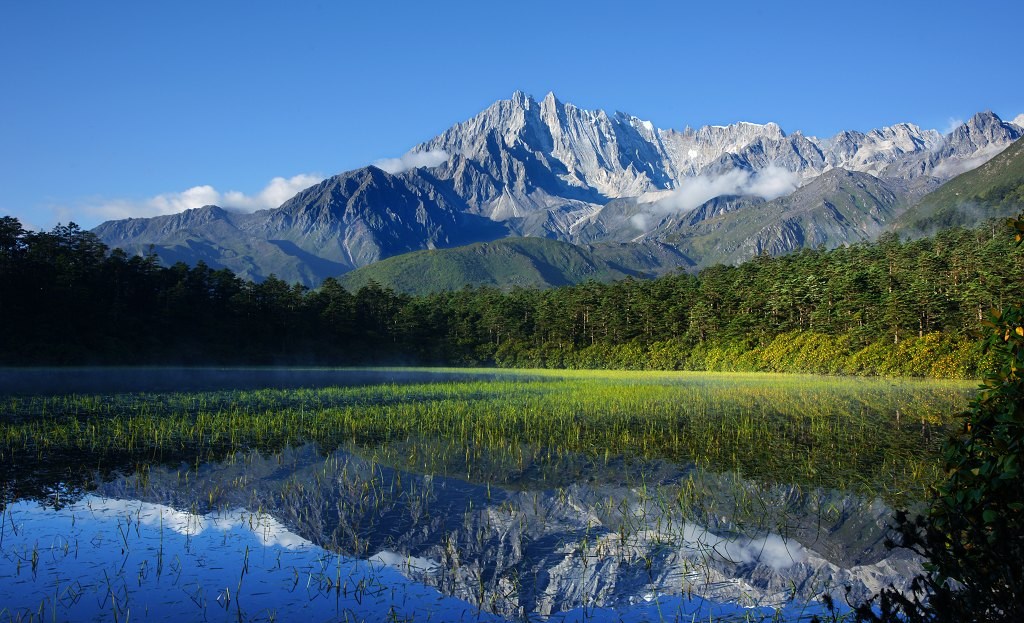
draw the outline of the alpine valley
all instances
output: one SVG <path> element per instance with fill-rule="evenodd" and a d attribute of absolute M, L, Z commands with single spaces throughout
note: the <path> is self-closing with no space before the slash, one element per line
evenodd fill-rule
<path fill-rule="evenodd" d="M 781 254 L 805 247 L 834 247 L 873 239 L 888 230 L 918 236 L 948 224 L 970 224 L 1006 211 L 1005 193 L 1021 192 L 1022 143 L 1006 149 L 1024 133 L 1024 117 L 1008 123 L 991 112 L 981 112 L 946 135 L 905 123 L 864 132 L 846 130 L 826 139 L 786 132 L 775 123 L 662 129 L 629 114 L 580 109 L 549 94 L 542 101 L 520 92 L 410 150 L 414 159 L 436 165 L 388 172 L 374 165 L 336 175 L 302 191 L 277 208 L 247 213 L 211 205 L 173 215 L 105 222 L 93 230 L 105 244 L 134 254 L 153 252 L 165 263 L 205 263 L 260 282 L 270 275 L 309 286 L 348 273 L 342 283 L 356 285 L 375 280 L 404 291 L 457 288 L 469 284 L 552 286 L 585 281 L 655 276 L 681 269 L 694 270 L 718 263 L 738 263 L 762 253 Z"/>

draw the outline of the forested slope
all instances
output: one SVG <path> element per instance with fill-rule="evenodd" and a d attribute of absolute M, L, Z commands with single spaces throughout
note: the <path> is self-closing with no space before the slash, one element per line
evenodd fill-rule
<path fill-rule="evenodd" d="M 342 275 L 338 280 L 348 290 L 356 290 L 374 282 L 403 293 L 420 294 L 461 289 L 467 285 L 496 287 L 505 291 L 513 287 L 546 288 L 577 284 L 587 281 L 611 282 L 630 277 L 645 279 L 677 270 L 688 265 L 688 259 L 673 247 L 655 242 L 637 243 L 609 243 L 581 246 L 544 238 L 529 237 L 525 238 L 508 238 L 449 249 L 419 251 L 388 258 Z"/>
<path fill-rule="evenodd" d="M 972 230 L 953 228 L 930 238 L 904 242 L 893 236 L 830 251 L 810 250 L 775 258 L 763 256 L 739 266 L 714 266 L 696 275 L 676 274 L 649 281 L 628 279 L 611 284 L 589 283 L 549 290 L 477 288 L 422 296 L 399 294 L 371 283 L 352 293 L 330 278 L 317 291 L 271 278 L 259 284 L 242 280 L 229 271 L 180 264 L 164 269 L 152 258 L 109 251 L 94 235 L 70 225 L 39 233 L 25 232 L 13 217 L 0 219 L 0 361 L 6 365 L 120 363 L 215 363 L 424 364 L 685 369 L 735 369 L 975 377 L 983 363 L 971 335 L 989 308 L 1024 299 L 1024 251 L 1013 246 L 1010 230 L 1000 221 Z"/>
<path fill-rule="evenodd" d="M 901 215 L 896 224 L 898 230 L 909 235 L 931 234 L 939 230 L 953 226 L 965 226 L 989 218 L 1016 216 L 1024 202 L 1024 141 L 1017 140 L 982 166 L 959 175 L 925 197 L 920 202 Z"/>

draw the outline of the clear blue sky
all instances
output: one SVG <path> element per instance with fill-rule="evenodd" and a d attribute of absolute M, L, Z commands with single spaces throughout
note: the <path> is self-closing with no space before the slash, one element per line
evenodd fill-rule
<path fill-rule="evenodd" d="M 91 227 L 113 212 L 97 206 L 121 205 L 126 213 L 144 213 L 154 196 L 172 197 L 196 185 L 257 195 L 273 177 L 335 173 L 399 154 L 519 89 L 541 98 L 548 90 L 581 107 L 625 111 L 667 128 L 747 121 L 780 123 L 785 130 L 825 136 L 846 128 L 864 130 L 906 120 L 945 131 L 950 122 L 988 108 L 1008 119 L 1024 112 L 1024 63 L 1019 26 L 1024 11 L 1018 2 L 841 2 L 837 3 L 701 2 L 405 2 L 82 2 L 3 2 L 0 26 L 0 214 L 12 214 L 39 228 L 70 219 Z"/>

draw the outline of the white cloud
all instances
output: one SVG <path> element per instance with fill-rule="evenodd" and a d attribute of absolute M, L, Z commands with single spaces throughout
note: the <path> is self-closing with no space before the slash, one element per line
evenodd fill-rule
<path fill-rule="evenodd" d="M 1009 146 L 1006 144 L 989 144 L 989 145 L 977 151 L 969 156 L 961 158 L 950 158 L 941 162 L 932 170 L 930 174 L 935 177 L 942 178 L 950 178 L 965 172 L 975 169 L 993 158 Z"/>
<path fill-rule="evenodd" d="M 753 175 L 743 190 L 743 194 L 759 196 L 769 201 L 792 193 L 800 184 L 800 175 L 780 167 L 770 166 Z"/>
<path fill-rule="evenodd" d="M 778 166 L 770 166 L 752 175 L 744 170 L 736 169 L 714 177 L 704 175 L 688 179 L 669 197 L 652 204 L 653 211 L 662 213 L 679 212 L 687 212 L 716 197 L 724 195 L 754 195 L 770 200 L 788 194 L 797 188 L 801 176 Z"/>
<path fill-rule="evenodd" d="M 711 199 L 725 194 L 738 194 L 742 187 L 749 182 L 750 176 L 746 171 L 736 169 L 715 177 L 701 176 L 685 180 L 679 188 L 671 196 L 652 205 L 654 210 L 662 212 L 687 212 Z"/>
<path fill-rule="evenodd" d="M 950 134 L 960 126 L 964 124 L 964 120 L 956 118 L 951 117 L 947 119 L 947 124 L 945 128 L 942 132 L 943 136 L 947 136 Z"/>
<path fill-rule="evenodd" d="M 792 540 L 788 541 L 775 534 L 769 534 L 762 538 L 745 541 L 722 541 L 716 545 L 716 551 L 726 560 L 738 563 L 755 563 L 768 565 L 776 571 L 788 568 L 794 564 L 806 561 L 808 557 L 806 549 L 800 544 Z"/>
<path fill-rule="evenodd" d="M 118 219 L 130 217 L 145 217 L 179 213 L 187 209 L 196 208 L 206 205 L 217 205 L 227 209 L 249 212 L 277 207 L 301 190 L 322 181 L 323 176 L 314 174 L 299 174 L 289 178 L 275 177 L 261 190 L 255 194 L 249 195 L 242 192 L 233 190 L 222 193 L 210 185 L 195 186 L 180 192 L 162 194 L 142 200 L 117 199 L 98 202 L 83 208 L 82 212 L 105 219 Z"/>
<path fill-rule="evenodd" d="M 376 167 L 393 174 L 402 172 L 410 169 L 422 167 L 433 167 L 438 166 L 448 160 L 449 154 L 443 150 L 431 150 L 423 152 L 409 152 L 398 158 L 390 158 L 378 160 L 373 163 Z"/>
<path fill-rule="evenodd" d="M 84 214 L 82 208 L 74 208 L 67 205 L 55 203 L 49 203 L 33 208 L 16 210 L 0 209 L 0 216 L 12 216 L 18 219 L 24 229 L 28 231 L 47 231 L 60 223 L 66 224 L 72 222 L 82 226 L 91 227 L 96 219 L 90 219 L 88 215 Z"/>
<path fill-rule="evenodd" d="M 89 495 L 69 506 L 69 511 L 86 514 L 91 519 L 97 520 L 112 528 L 111 524 L 126 519 L 130 522 L 134 519 L 143 525 L 161 530 L 168 529 L 184 536 L 193 537 L 210 531 L 231 532 L 251 531 L 265 545 L 276 545 L 289 549 L 307 548 L 313 545 L 310 541 L 292 532 L 272 516 L 263 512 L 254 513 L 241 508 L 228 511 L 219 511 L 201 515 L 152 502 L 118 499 Z M 159 538 L 159 533 L 142 534 L 146 538 Z"/>
<path fill-rule="evenodd" d="M 324 180 L 323 176 L 310 174 L 300 174 L 290 178 L 274 177 L 256 196 L 248 196 L 238 191 L 230 191 L 224 194 L 222 207 L 251 211 L 278 207 L 300 191 Z"/>
<path fill-rule="evenodd" d="M 650 225 L 651 215 L 641 212 L 630 217 L 630 222 L 637 230 L 646 232 L 649 228 Z"/>
<path fill-rule="evenodd" d="M 724 195 L 751 195 L 770 200 L 792 193 L 799 185 L 800 175 L 786 169 L 772 165 L 752 174 L 743 170 L 735 169 L 717 176 L 703 175 L 686 179 L 679 188 L 666 197 L 645 205 L 643 210 L 630 218 L 630 222 L 636 229 L 646 232 L 657 216 L 688 212 L 716 197 Z"/>
<path fill-rule="evenodd" d="M 721 536 L 698 524 L 684 523 L 682 534 L 684 548 L 704 558 L 710 558 L 737 564 L 753 563 L 766 565 L 777 571 L 783 570 L 795 564 L 807 561 L 809 557 L 809 551 L 796 541 L 785 539 L 779 535 L 770 533 L 758 538 L 751 538 L 740 536 Z"/>
<path fill-rule="evenodd" d="M 50 229 L 50 227 L 45 227 L 38 224 L 39 211 L 33 213 L 29 213 L 26 217 L 24 212 L 9 210 L 0 210 L 0 215 L 7 215 L 12 216 L 18 219 L 23 229 L 27 231 L 42 231 Z M 55 225 L 58 222 L 67 222 L 74 219 L 65 218 L 52 221 Z"/>
<path fill-rule="evenodd" d="M 383 550 L 368 559 L 368 561 L 378 563 L 398 569 L 403 572 L 422 572 L 431 573 L 437 570 L 440 566 L 438 562 L 431 559 L 402 554 L 387 550 Z"/>

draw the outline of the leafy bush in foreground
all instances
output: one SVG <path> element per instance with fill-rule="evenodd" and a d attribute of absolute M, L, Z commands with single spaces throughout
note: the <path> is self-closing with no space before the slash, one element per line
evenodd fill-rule
<path fill-rule="evenodd" d="M 985 378 L 981 390 L 966 414 L 961 433 L 946 443 L 944 457 L 948 478 L 937 489 L 927 515 L 910 520 L 905 514 L 900 516 L 898 526 L 900 544 L 928 558 L 927 574 L 915 580 L 915 592 L 908 596 L 889 588 L 857 611 L 858 620 L 874 622 L 917 621 L 981 622 L 1024 620 L 1024 307 L 1017 303 L 991 313 L 983 343 L 997 365 Z M 1024 238 L 1024 220 L 1012 219 L 1018 245 Z"/>

